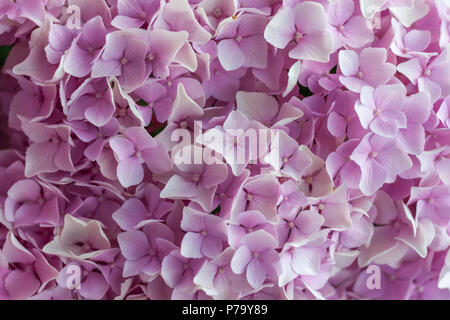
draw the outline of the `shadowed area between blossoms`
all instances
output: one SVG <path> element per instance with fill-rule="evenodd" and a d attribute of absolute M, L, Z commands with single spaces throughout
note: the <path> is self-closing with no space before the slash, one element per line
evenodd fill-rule
<path fill-rule="evenodd" d="M 0 46 L 0 68 L 3 67 L 4 64 L 12 48 L 12 46 Z"/>

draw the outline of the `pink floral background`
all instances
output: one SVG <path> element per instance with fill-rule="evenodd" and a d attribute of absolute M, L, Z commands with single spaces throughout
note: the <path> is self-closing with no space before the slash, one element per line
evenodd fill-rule
<path fill-rule="evenodd" d="M 0 16 L 0 299 L 450 299 L 450 1 L 442 0 L 0 0 Z M 183 150 L 172 137 L 179 132 L 188 132 L 194 152 L 213 152 L 216 162 L 180 163 L 173 158 Z M 234 162 L 234 151 L 249 152 L 245 130 L 262 130 L 275 138 L 254 157 Z M 241 129 L 240 133 L 223 144 L 198 140 L 194 134 L 199 123 L 202 136 L 226 137 L 232 129 Z"/>

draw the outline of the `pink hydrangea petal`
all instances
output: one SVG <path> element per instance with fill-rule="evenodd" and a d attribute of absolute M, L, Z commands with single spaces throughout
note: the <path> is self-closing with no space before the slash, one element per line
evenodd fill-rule
<path fill-rule="evenodd" d="M 290 41 L 294 38 L 295 34 L 294 23 L 295 16 L 293 10 L 289 8 L 281 8 L 278 12 L 270 21 L 265 30 L 264 35 L 265 39 L 271 44 L 276 47 L 282 49 L 286 47 Z"/>
<path fill-rule="evenodd" d="M 125 187 L 127 187 L 139 184 L 142 180 L 144 176 L 144 171 L 142 166 L 138 158 L 130 157 L 120 161 L 117 167 L 117 176 L 121 184 Z"/>

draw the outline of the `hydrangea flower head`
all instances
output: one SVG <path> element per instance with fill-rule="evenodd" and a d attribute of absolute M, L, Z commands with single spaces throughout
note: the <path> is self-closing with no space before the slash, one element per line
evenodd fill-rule
<path fill-rule="evenodd" d="M 450 6 L 446 0 L 4 0 L 0 2 L 0 299 L 155 300 L 358 299 L 450 299 Z"/>

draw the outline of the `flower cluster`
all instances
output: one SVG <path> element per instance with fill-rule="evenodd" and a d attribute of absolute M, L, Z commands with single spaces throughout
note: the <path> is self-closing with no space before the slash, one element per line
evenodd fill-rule
<path fill-rule="evenodd" d="M 450 2 L 446 0 L 2 0 L 0 4 L 0 43 L 4 56 L 0 84 L 0 299 L 450 299 Z M 186 161 L 186 156 L 200 154 L 200 160 Z"/>

